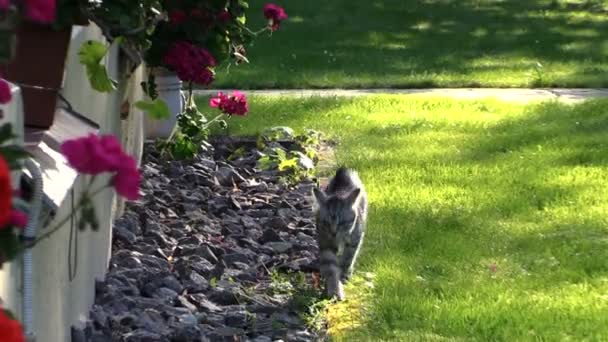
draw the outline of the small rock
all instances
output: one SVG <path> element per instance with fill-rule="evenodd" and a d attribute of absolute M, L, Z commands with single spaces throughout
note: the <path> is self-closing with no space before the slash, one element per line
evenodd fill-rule
<path fill-rule="evenodd" d="M 192 312 L 196 312 L 197 311 L 197 307 L 189 301 L 186 297 L 182 296 L 178 296 L 176 302 L 176 303 Z"/>
<path fill-rule="evenodd" d="M 114 225 L 113 230 L 112 228 L 113 233 L 113 237 L 115 241 L 117 240 L 125 243 L 130 246 L 131 245 L 132 245 L 136 242 L 137 238 L 135 234 L 128 230 L 124 227 L 119 225 Z"/>
<path fill-rule="evenodd" d="M 237 291 L 232 288 L 222 288 L 218 286 L 218 287 L 212 289 L 209 293 L 209 299 L 212 301 L 221 305 L 233 305 L 238 304 Z"/>
<path fill-rule="evenodd" d="M 72 327 L 71 330 L 71 342 L 87 342 L 87 339 L 85 331 L 82 329 L 78 329 L 74 327 Z"/>
<path fill-rule="evenodd" d="M 275 252 L 281 254 L 279 253 L 284 253 L 291 249 L 293 246 L 293 244 L 289 242 L 269 242 L 265 244 L 265 246 L 269 247 Z"/>
<path fill-rule="evenodd" d="M 145 309 L 143 313 L 139 317 L 139 322 L 138 324 L 141 328 L 154 333 L 161 334 L 166 333 L 168 328 L 165 323 L 165 319 L 162 316 L 160 312 L 154 309 Z"/>
<path fill-rule="evenodd" d="M 123 340 L 126 342 L 159 342 L 163 341 L 163 337 L 161 335 L 141 329 L 139 329 L 128 333 L 124 335 Z"/>
<path fill-rule="evenodd" d="M 230 327 L 239 327 L 241 328 L 246 326 L 248 317 L 246 311 L 230 311 L 226 314 L 225 319 L 225 324 Z"/>
<path fill-rule="evenodd" d="M 197 254 L 214 264 L 218 262 L 218 258 L 210 248 L 208 245 L 201 245 L 197 250 Z"/>
<path fill-rule="evenodd" d="M 282 240 L 280 236 L 274 229 L 269 228 L 265 230 L 264 230 L 260 239 L 261 243 L 274 242 L 280 241 Z"/>
<path fill-rule="evenodd" d="M 220 185 L 225 186 L 233 186 L 233 184 L 238 184 L 242 183 L 246 181 L 243 177 L 232 168 L 223 166 L 223 167 L 218 168 L 218 170 L 214 172 L 214 176 L 218 181 Z"/>
<path fill-rule="evenodd" d="M 249 263 L 251 258 L 247 255 L 243 253 L 236 252 L 234 253 L 225 254 L 223 260 L 229 265 L 233 264 L 235 262 Z"/>
<path fill-rule="evenodd" d="M 201 332 L 199 328 L 196 324 L 183 324 L 176 327 L 174 332 L 172 333 L 170 341 L 173 342 L 201 342 Z"/>
<path fill-rule="evenodd" d="M 191 302 L 195 303 L 196 306 L 201 310 L 207 312 L 219 312 L 223 310 L 218 306 L 206 298 L 206 296 L 202 294 L 195 294 L 188 296 Z"/>
<path fill-rule="evenodd" d="M 164 287 L 162 287 L 158 289 L 153 293 L 153 297 L 163 299 L 167 301 L 171 301 L 175 299 L 178 295 L 179 294 L 175 291 L 171 289 Z"/>
<path fill-rule="evenodd" d="M 197 293 L 205 291 L 209 286 L 209 282 L 205 278 L 194 271 L 192 271 L 188 277 L 184 282 L 185 287 L 189 293 Z"/>
<path fill-rule="evenodd" d="M 261 336 L 257 336 L 254 340 L 253 338 L 252 342 L 272 342 L 272 339 L 270 337 L 263 335 L 259 335 Z"/>
<path fill-rule="evenodd" d="M 286 228 L 287 227 L 287 223 L 285 219 L 285 218 L 282 217 L 283 215 L 280 216 L 276 216 L 267 221 L 265 225 L 266 226 L 270 228 L 281 230 Z M 283 209 L 279 209 L 279 215 L 280 215 L 280 211 Z M 296 215 L 292 215 L 291 217 L 295 216 Z"/>
<path fill-rule="evenodd" d="M 292 128 L 285 126 L 275 126 L 277 127 L 272 127 L 265 129 L 262 133 L 262 137 L 271 141 L 282 140 L 294 140 L 295 134 Z"/>
<path fill-rule="evenodd" d="M 224 341 L 225 336 L 226 337 L 230 337 L 239 336 L 243 334 L 244 330 L 239 328 L 231 327 L 220 327 L 208 333 L 209 338 L 213 341 Z"/>

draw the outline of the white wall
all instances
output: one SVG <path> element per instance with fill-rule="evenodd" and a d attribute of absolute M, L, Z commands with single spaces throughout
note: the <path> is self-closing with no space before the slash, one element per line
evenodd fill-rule
<path fill-rule="evenodd" d="M 111 227 L 113 219 L 121 212 L 122 201 L 118 200 L 112 191 L 106 191 L 96 196 L 95 205 L 100 223 L 100 231 L 95 231 L 76 232 L 78 248 L 77 264 L 71 264 L 76 273 L 74 280 L 69 280 L 68 258 L 70 227 L 69 222 L 53 236 L 37 245 L 34 250 L 34 323 L 37 340 L 41 342 L 70 342 L 70 326 L 79 324 L 87 314 L 94 300 L 94 290 L 95 280 L 103 278 L 108 265 L 111 243 Z M 131 105 L 141 98 L 140 82 L 144 79 L 143 67 L 138 68 L 127 81 L 122 83 L 118 91 L 108 94 L 104 94 L 94 91 L 90 86 L 83 67 L 79 63 L 77 53 L 81 43 L 89 39 L 103 40 L 100 30 L 94 25 L 87 27 L 74 27 L 72 34 L 72 39 L 68 56 L 64 89 L 61 93 L 72 103 L 74 109 L 99 124 L 102 133 L 113 133 L 120 137 L 127 151 L 140 159 L 143 139 L 143 125 L 142 114 Z M 8 307 L 14 310 L 20 315 L 19 294 L 20 277 L 17 271 L 20 260 L 0 270 L 0 295 L 5 301 Z M 125 73 L 120 70 L 120 65 L 118 49 L 114 46 L 107 57 L 107 65 L 110 75 L 117 79 Z M 68 193 L 56 217 L 60 219 L 70 212 L 72 203 Z M 120 107 L 124 100 L 129 100 L 131 111 L 127 120 L 120 120 Z M 77 194 L 83 186 L 80 178 L 74 186 Z"/>

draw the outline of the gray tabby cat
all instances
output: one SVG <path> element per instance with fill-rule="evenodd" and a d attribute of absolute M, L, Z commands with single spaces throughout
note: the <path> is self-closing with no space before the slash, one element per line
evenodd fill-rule
<path fill-rule="evenodd" d="M 320 254 L 320 272 L 326 283 L 326 290 L 329 297 L 336 297 L 340 300 L 344 300 L 343 284 L 352 276 L 353 268 L 361 247 L 364 235 L 368 210 L 367 195 L 360 179 L 355 171 L 345 168 L 339 168 L 325 191 L 314 187 L 313 192 L 316 203 L 316 214 L 317 236 Z"/>

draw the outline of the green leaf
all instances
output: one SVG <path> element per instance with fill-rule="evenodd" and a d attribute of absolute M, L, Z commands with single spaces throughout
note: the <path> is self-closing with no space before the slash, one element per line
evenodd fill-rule
<path fill-rule="evenodd" d="M 0 146 L 0 155 L 2 155 L 9 165 L 9 168 L 13 170 L 20 169 L 21 167 L 20 160 L 31 157 L 31 154 L 19 146 L 15 145 L 9 145 L 5 146 Z"/>
<path fill-rule="evenodd" d="M 111 79 L 108 75 L 105 66 L 99 64 L 95 65 L 86 66 L 87 75 L 91 84 L 92 88 L 98 91 L 103 92 L 110 92 L 116 89 L 117 82 Z"/>
<path fill-rule="evenodd" d="M 16 137 L 12 131 L 12 127 L 11 123 L 6 123 L 0 127 L 0 144 L 7 142 L 7 141 Z"/>
<path fill-rule="evenodd" d="M 116 89 L 117 83 L 109 77 L 105 66 L 101 63 L 108 51 L 108 47 L 101 42 L 89 40 L 90 41 L 84 42 L 78 51 L 80 63 L 84 65 L 90 82 L 93 89 L 102 92 L 110 92 Z"/>
<path fill-rule="evenodd" d="M 186 159 L 194 157 L 197 154 L 198 150 L 197 146 L 193 143 L 189 137 L 181 135 L 175 138 L 174 142 L 171 147 L 171 153 L 174 158 L 179 159 Z"/>
<path fill-rule="evenodd" d="M 122 44 L 125 39 L 123 36 L 119 36 L 113 39 L 112 44 L 118 45 Z"/>
<path fill-rule="evenodd" d="M 9 261 L 13 259 L 19 251 L 21 244 L 17 236 L 12 228 L 5 228 L 0 231 L 0 260 L 5 261 Z"/>
<path fill-rule="evenodd" d="M 283 160 L 287 159 L 286 152 L 283 150 L 279 148 L 275 148 L 274 150 L 277 155 L 279 159 L 279 160 L 283 161 Z"/>
<path fill-rule="evenodd" d="M 273 160 L 267 155 L 261 157 L 258 161 L 260 168 L 264 170 L 270 170 L 273 166 L 275 164 Z"/>
<path fill-rule="evenodd" d="M 210 280 L 210 285 L 213 289 L 214 288 L 217 286 L 217 279 L 216 277 L 212 277 Z"/>
<path fill-rule="evenodd" d="M 100 42 L 96 41 L 89 40 L 82 44 L 79 50 L 78 54 L 80 58 L 80 63 L 86 66 L 95 65 L 100 64 L 102 60 L 105 56 L 107 54 L 108 48 L 106 45 Z"/>
<path fill-rule="evenodd" d="M 157 98 L 157 99 L 150 101 L 139 101 L 135 103 L 135 107 L 141 110 L 146 112 L 148 115 L 157 120 L 168 119 L 171 115 L 170 111 L 167 104 L 161 99 Z"/>
<path fill-rule="evenodd" d="M 291 159 L 286 159 L 281 161 L 278 166 L 279 171 L 284 171 L 284 170 L 297 167 L 297 158 L 293 158 Z"/>

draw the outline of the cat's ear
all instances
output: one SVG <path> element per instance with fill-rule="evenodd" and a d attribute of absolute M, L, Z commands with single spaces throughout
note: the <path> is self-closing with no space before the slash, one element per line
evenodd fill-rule
<path fill-rule="evenodd" d="M 359 188 L 355 188 L 357 189 L 352 190 L 349 194 L 345 199 L 348 204 L 349 202 L 349 205 L 354 206 L 357 202 L 358 199 L 361 192 L 361 189 Z"/>
<path fill-rule="evenodd" d="M 319 205 L 325 204 L 327 199 L 327 195 L 320 189 L 315 187 L 314 189 L 313 187 L 313 194 L 316 201 Z"/>

